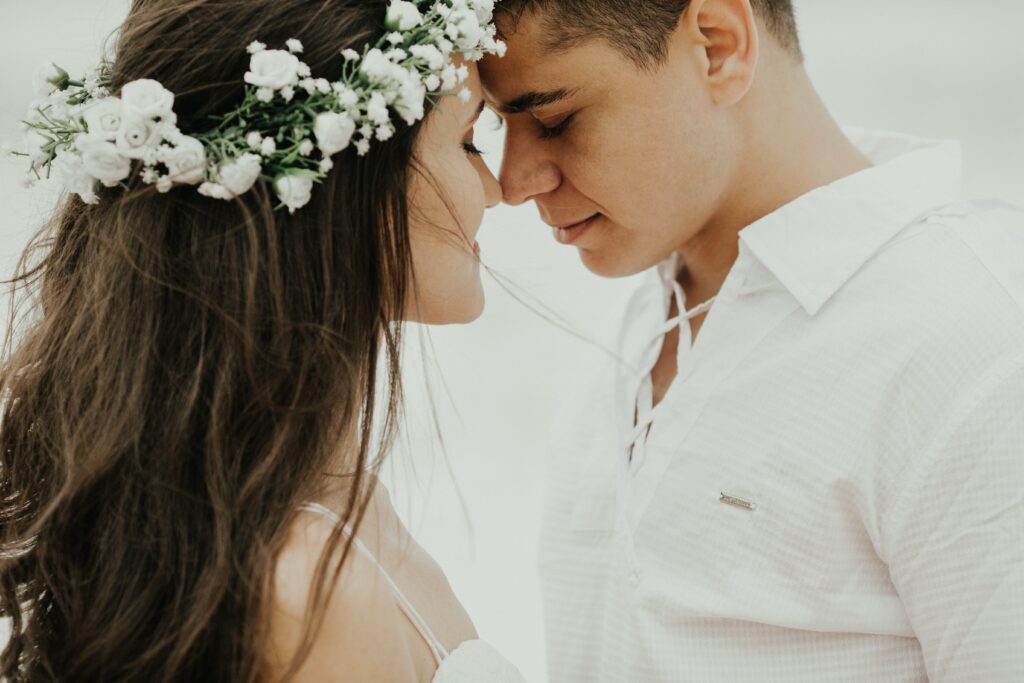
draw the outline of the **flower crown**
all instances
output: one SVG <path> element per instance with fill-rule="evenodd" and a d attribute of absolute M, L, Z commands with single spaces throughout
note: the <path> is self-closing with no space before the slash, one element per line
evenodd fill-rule
<path fill-rule="evenodd" d="M 98 203 L 97 186 L 122 186 L 131 174 L 134 161 L 142 161 L 142 180 L 165 193 L 177 185 L 197 185 L 200 195 L 228 201 L 249 191 L 260 177 L 272 182 L 282 207 L 294 212 L 309 202 L 314 184 L 322 181 L 333 167 L 331 157 L 353 145 L 361 157 L 369 152 L 372 140 L 386 141 L 395 134 L 395 117 L 410 125 L 424 118 L 427 103 L 433 106 L 439 97 L 452 94 L 469 77 L 469 68 L 452 64 L 453 53 L 475 62 L 487 54 L 505 55 L 492 20 L 495 0 L 391 0 L 385 21 L 390 32 L 361 53 L 343 49 L 342 77 L 334 82 L 312 76 L 310 68 L 297 57 L 304 49 L 297 39 L 287 41 L 285 50 L 273 50 L 258 41 L 247 46 L 251 57 L 243 103 L 232 112 L 214 118 L 214 129 L 188 137 L 177 128 L 173 94 L 155 80 L 137 80 L 124 85 L 118 98 L 111 95 L 111 64 L 105 63 L 83 80 L 72 80 L 67 72 L 54 65 L 37 76 L 41 92 L 24 123 L 25 149 L 13 152 L 32 161 L 27 185 L 56 172 L 68 191 L 90 204 Z M 467 102 L 471 93 L 463 87 L 457 95 Z"/>

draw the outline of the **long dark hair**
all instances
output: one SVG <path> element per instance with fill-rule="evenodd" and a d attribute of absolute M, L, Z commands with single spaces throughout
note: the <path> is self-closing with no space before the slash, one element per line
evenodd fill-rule
<path fill-rule="evenodd" d="M 343 517 L 357 525 L 379 457 L 386 451 L 401 404 L 399 320 L 412 286 L 407 191 L 419 126 L 400 126 L 397 135 L 362 158 L 347 150 L 306 208 L 293 215 L 272 211 L 275 200 L 264 183 L 233 203 L 207 199 L 184 187 L 162 196 L 135 177 L 127 189 L 103 190 L 95 207 L 69 198 L 25 253 L 13 284 L 14 299 L 32 304 L 24 316 L 12 315 L 0 378 L 3 411 L 0 440 L 0 614 L 12 621 L 12 635 L 0 660 L 0 678 L 11 681 L 260 681 L 268 585 L 279 549 L 300 503 L 315 498 L 329 479 L 344 484 Z M 250 40 L 279 46 L 293 36 L 305 44 L 303 58 L 318 76 L 336 76 L 342 47 L 358 50 L 384 33 L 385 0 L 134 0 L 116 46 L 115 87 L 138 78 L 154 78 L 176 93 L 180 127 L 186 134 L 210 128 L 209 118 L 241 103 Z M 322 597 L 341 567 L 328 559 L 347 544 L 339 528 L 323 555 L 312 595 Z M 318 618 L 309 617 L 307 650 Z"/>

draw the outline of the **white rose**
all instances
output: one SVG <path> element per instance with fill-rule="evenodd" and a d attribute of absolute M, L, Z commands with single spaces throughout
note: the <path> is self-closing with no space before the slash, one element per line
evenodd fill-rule
<path fill-rule="evenodd" d="M 234 195 L 226 188 L 222 184 L 206 182 L 201 185 L 198 189 L 200 195 L 216 199 L 225 200 L 229 200 L 234 198 Z"/>
<path fill-rule="evenodd" d="M 79 195 L 86 204 L 98 204 L 98 198 L 95 193 L 96 185 L 96 180 L 85 171 L 81 157 L 71 152 L 63 152 L 55 158 L 54 167 L 65 188 L 71 193 Z"/>
<path fill-rule="evenodd" d="M 416 5 L 411 2 L 403 0 L 392 0 L 387 10 L 386 23 L 388 27 L 393 30 L 407 31 L 416 27 L 422 24 L 423 19 L 422 15 Z"/>
<path fill-rule="evenodd" d="M 312 179 L 304 175 L 289 174 L 279 176 L 274 182 L 275 190 L 279 198 L 292 214 L 307 205 L 311 199 L 314 184 Z"/>
<path fill-rule="evenodd" d="M 184 136 L 172 150 L 165 155 L 164 160 L 169 172 L 170 179 L 175 183 L 193 185 L 202 183 L 204 179 L 207 160 L 203 143 L 194 137 Z"/>
<path fill-rule="evenodd" d="M 296 86 L 299 80 L 300 60 L 292 53 L 280 50 L 264 50 L 253 55 L 250 62 L 250 70 L 244 76 L 245 82 L 258 87 L 276 90 L 289 86 Z"/>
<path fill-rule="evenodd" d="M 149 79 L 141 79 L 126 84 L 121 90 L 121 99 L 124 109 L 125 116 L 134 116 L 149 119 L 172 119 L 174 100 L 174 94 L 164 88 L 159 82 Z"/>
<path fill-rule="evenodd" d="M 123 115 L 123 105 L 120 99 L 111 97 L 91 103 L 81 114 L 85 120 L 90 135 L 98 135 L 111 142 L 115 140 L 122 123 Z"/>
<path fill-rule="evenodd" d="M 348 114 L 342 113 L 322 113 L 315 119 L 314 132 L 319 148 L 325 157 L 329 157 L 347 148 L 355 131 L 356 124 Z"/>
<path fill-rule="evenodd" d="M 126 117 L 122 120 L 120 128 L 115 137 L 117 147 L 123 155 L 133 159 L 146 159 L 155 149 L 161 138 L 162 127 L 152 120 L 134 115 L 128 115 L 126 110 Z"/>
<path fill-rule="evenodd" d="M 426 96 L 426 88 L 422 83 L 418 81 L 411 81 L 401 88 L 398 99 L 395 103 L 394 108 L 403 118 L 407 124 L 411 125 L 424 117 L 424 103 Z"/>
<path fill-rule="evenodd" d="M 76 145 L 81 153 L 83 168 L 85 172 L 108 187 L 114 187 L 129 176 L 131 171 L 131 160 L 122 154 L 114 144 L 99 136 L 83 135 L 76 141 Z"/>
<path fill-rule="evenodd" d="M 262 169 L 261 158 L 254 154 L 245 154 L 238 158 L 221 166 L 219 170 L 220 184 L 234 196 L 244 194 L 251 189 L 260 176 Z"/>

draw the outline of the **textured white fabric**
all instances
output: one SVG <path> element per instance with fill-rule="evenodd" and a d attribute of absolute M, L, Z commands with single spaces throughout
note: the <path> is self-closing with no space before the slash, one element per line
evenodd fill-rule
<path fill-rule="evenodd" d="M 443 660 L 431 683 L 526 683 L 520 671 L 515 667 L 491 646 L 482 640 L 471 640 L 463 643 Z"/>
<path fill-rule="evenodd" d="M 688 324 L 680 324 L 679 374 L 630 457 L 638 402 L 649 390 L 649 373 L 659 353 L 677 264 L 665 263 L 639 290 L 615 324 L 620 362 L 597 350 L 587 355 L 553 434 L 540 560 L 552 683 L 729 681 L 767 683 L 909 682 L 1020 683 L 1024 676 L 1024 212 L 1000 203 L 959 203 L 959 147 L 890 135 L 856 132 L 852 137 L 877 166 L 806 195 L 742 232 L 739 256 L 692 346 Z"/>

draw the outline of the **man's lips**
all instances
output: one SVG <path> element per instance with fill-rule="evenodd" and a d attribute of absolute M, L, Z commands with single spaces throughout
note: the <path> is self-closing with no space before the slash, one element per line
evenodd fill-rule
<path fill-rule="evenodd" d="M 599 215 L 600 214 L 593 214 L 580 220 L 563 223 L 549 223 L 550 226 L 558 230 L 568 230 L 579 227 Z"/>
<path fill-rule="evenodd" d="M 576 243 L 602 215 L 600 214 L 595 214 L 584 220 L 553 227 L 554 238 L 560 243 L 566 245 L 571 245 Z"/>

